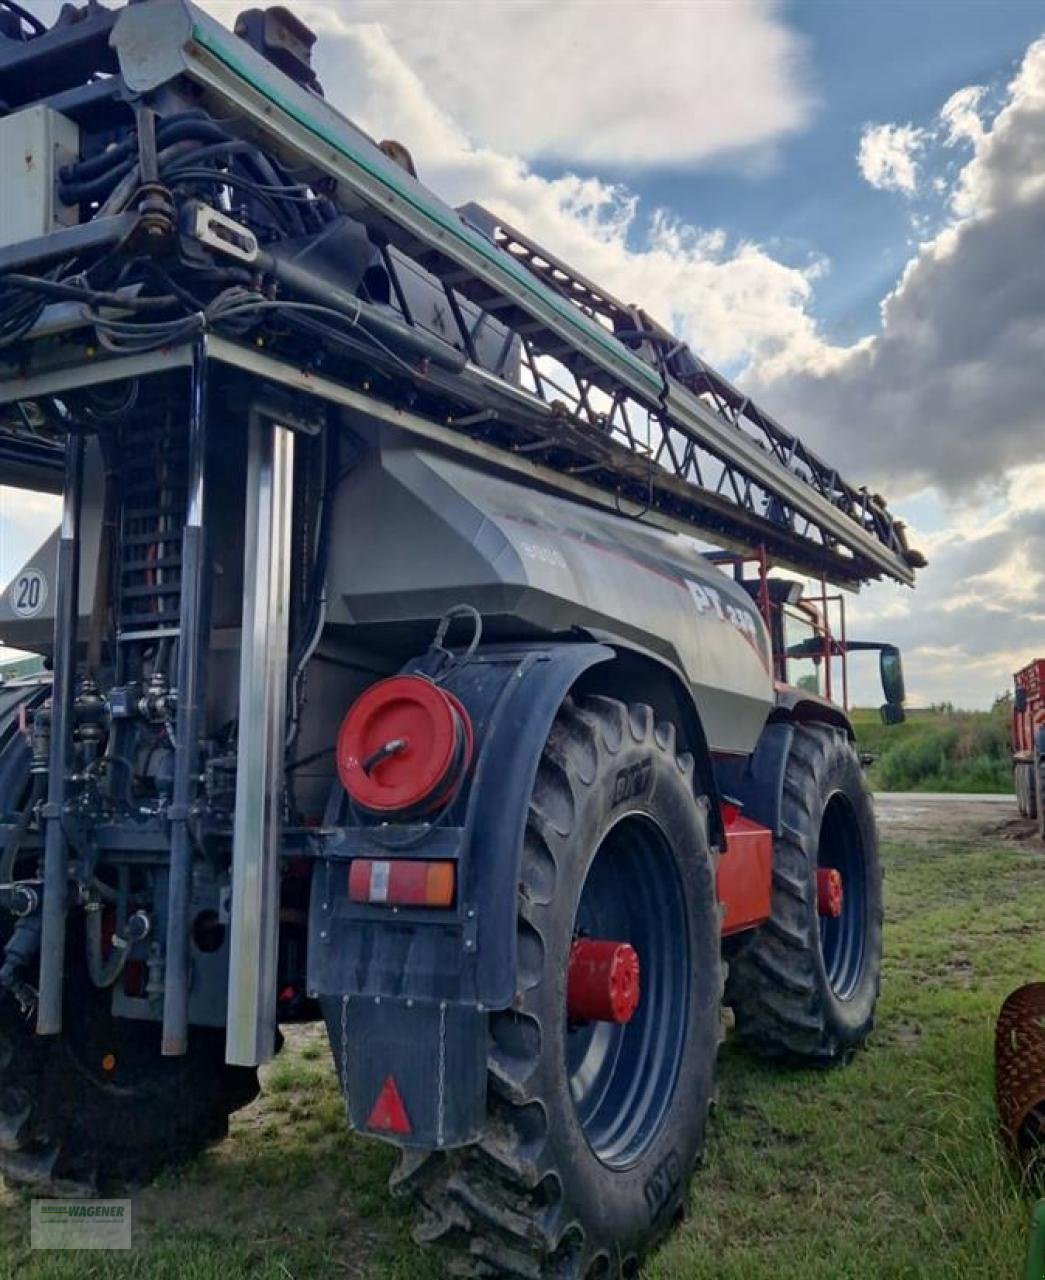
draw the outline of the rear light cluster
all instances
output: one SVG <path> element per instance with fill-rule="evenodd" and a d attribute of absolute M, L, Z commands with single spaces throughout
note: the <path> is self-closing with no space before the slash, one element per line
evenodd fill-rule
<path fill-rule="evenodd" d="M 453 905 L 455 888 L 455 863 L 443 860 L 369 859 L 353 859 L 349 873 L 349 898 L 353 903 L 364 904 L 447 908 Z"/>

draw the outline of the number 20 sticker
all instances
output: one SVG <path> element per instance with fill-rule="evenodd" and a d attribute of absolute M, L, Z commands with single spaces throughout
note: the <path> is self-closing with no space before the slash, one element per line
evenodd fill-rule
<path fill-rule="evenodd" d="M 48 598 L 48 585 L 44 574 L 36 569 L 27 569 L 18 575 L 9 590 L 9 599 L 15 614 L 22 618 L 34 618 L 41 612 Z"/>

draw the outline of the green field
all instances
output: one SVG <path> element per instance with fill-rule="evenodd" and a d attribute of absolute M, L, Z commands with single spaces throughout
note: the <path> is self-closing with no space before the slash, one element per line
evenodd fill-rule
<path fill-rule="evenodd" d="M 851 713 L 860 749 L 874 754 L 875 760 L 868 774 L 873 789 L 889 791 L 964 792 L 1013 792 L 1010 738 L 1012 704 L 1009 698 L 999 698 L 990 712 L 964 711 L 948 705 L 908 711 L 905 723 L 884 727 L 877 710 L 857 709 Z"/>
<path fill-rule="evenodd" d="M 1045 976 L 1045 862 L 1035 841 L 1008 839 L 1002 829 L 986 834 L 967 824 L 929 835 L 913 831 L 887 843 L 887 955 L 879 1022 L 869 1048 L 846 1069 L 828 1072 L 773 1070 L 751 1060 L 734 1044 L 722 1054 L 720 1102 L 712 1123 L 706 1164 L 693 1183 L 689 1221 L 644 1270 L 647 1280 L 864 1280 L 872 1278 L 1003 1280 L 1020 1275 L 1029 1202 L 1007 1169 L 994 1138 L 991 1026 L 1001 999 L 1015 985 Z M 28 1247 L 28 1202 L 10 1193 L 0 1204 L 0 1277 L 189 1280 L 303 1280 L 307 1277 L 365 1277 L 369 1280 L 435 1280 L 445 1274 L 436 1256 L 412 1245 L 407 1210 L 388 1200 L 383 1183 L 392 1160 L 385 1147 L 348 1136 L 324 1041 L 314 1031 L 294 1036 L 284 1055 L 266 1074 L 264 1096 L 234 1120 L 231 1138 L 183 1173 L 135 1198 L 135 1248 L 132 1254 L 32 1254 Z"/>

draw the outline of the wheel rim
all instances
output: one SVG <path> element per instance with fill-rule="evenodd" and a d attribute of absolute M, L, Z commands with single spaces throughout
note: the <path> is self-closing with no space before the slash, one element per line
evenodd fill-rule
<path fill-rule="evenodd" d="M 829 798 L 822 820 L 818 854 L 818 867 L 837 870 L 842 877 L 843 893 L 842 909 L 839 917 L 821 916 L 820 921 L 821 952 L 828 983 L 836 997 L 843 1000 L 851 998 L 859 985 L 864 969 L 866 938 L 866 875 L 863 840 L 856 814 L 848 798 L 841 793 L 835 793 Z"/>
<path fill-rule="evenodd" d="M 628 815 L 617 822 L 603 840 L 588 871 L 576 915 L 573 936 L 611 939 L 632 944 L 639 956 L 642 993 L 635 1013 L 626 1025 L 603 1022 L 574 1025 L 567 1020 L 565 1057 L 575 1115 L 594 1154 L 608 1167 L 622 1169 L 637 1161 L 659 1133 L 674 1093 L 687 1033 L 690 989 L 688 935 L 682 883 L 667 839 L 661 828 L 645 815 Z"/>

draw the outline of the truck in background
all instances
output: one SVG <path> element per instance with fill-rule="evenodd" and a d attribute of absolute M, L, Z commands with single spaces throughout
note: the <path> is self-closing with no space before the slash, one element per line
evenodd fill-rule
<path fill-rule="evenodd" d="M 1045 839 L 1045 820 L 1041 798 L 1045 780 L 1043 773 L 1045 755 L 1045 659 L 1037 659 L 1015 673 L 1012 723 L 1012 753 L 1015 790 L 1020 816 L 1037 820 L 1039 835 Z"/>

